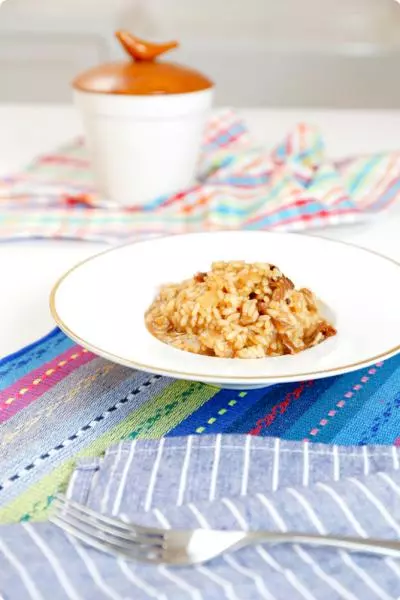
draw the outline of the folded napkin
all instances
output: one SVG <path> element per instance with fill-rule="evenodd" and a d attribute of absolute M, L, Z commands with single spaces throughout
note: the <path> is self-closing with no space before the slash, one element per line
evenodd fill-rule
<path fill-rule="evenodd" d="M 300 124 L 271 152 L 254 146 L 241 119 L 233 111 L 223 111 L 214 114 L 206 129 L 196 185 L 168 197 L 157 198 L 146 209 L 126 210 L 105 203 L 97 196 L 83 140 L 76 140 L 61 148 L 38 158 L 22 172 L 0 181 L 0 239 L 31 237 L 72 238 L 113 242 L 139 238 L 145 235 L 227 229 L 273 229 L 283 231 L 297 231 L 359 221 L 388 207 L 400 194 L 400 152 L 382 153 L 333 162 L 328 159 L 320 132 L 310 125 Z"/>
<path fill-rule="evenodd" d="M 85 459 L 78 464 L 69 485 L 68 496 L 98 510 L 142 523 L 166 527 L 204 527 L 248 529 L 290 530 L 398 539 L 400 534 L 400 453 L 396 447 L 338 447 L 235 435 L 218 435 L 125 442 L 111 448 L 103 459 Z M 310 548 L 295 546 L 259 546 L 228 554 L 202 566 L 174 568 L 133 563 L 111 557 L 84 546 L 49 523 L 6 525 L 0 529 L 0 592 L 6 600 L 67 598 L 75 600 L 103 599 L 216 600 L 253 600 L 259 598 L 270 600 L 376 600 L 396 600 L 400 594 L 400 563 L 394 560 L 348 553 L 342 550 Z"/>

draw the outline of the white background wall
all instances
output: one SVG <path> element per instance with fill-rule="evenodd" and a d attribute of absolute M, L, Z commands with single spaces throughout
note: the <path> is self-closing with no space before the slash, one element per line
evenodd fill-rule
<path fill-rule="evenodd" d="M 7 0 L 0 8 L 0 101 L 38 102 L 49 101 L 64 102 L 70 99 L 69 82 L 76 73 L 93 64 L 122 56 L 112 35 L 115 29 L 125 27 L 138 35 L 155 39 L 179 38 L 182 47 L 170 58 L 195 66 L 209 75 L 217 82 L 219 104 L 242 106 L 293 106 L 400 107 L 400 6 L 392 0 Z"/>

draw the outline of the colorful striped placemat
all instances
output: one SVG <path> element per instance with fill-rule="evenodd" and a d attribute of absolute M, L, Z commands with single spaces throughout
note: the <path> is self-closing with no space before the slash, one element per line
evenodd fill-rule
<path fill-rule="evenodd" d="M 22 520 L 42 520 L 55 492 L 65 487 L 78 457 L 101 455 L 113 443 L 127 439 L 226 433 L 248 433 L 255 436 L 274 436 L 286 439 L 342 445 L 358 445 L 375 444 L 400 445 L 400 355 L 389 360 L 349 374 L 319 380 L 277 385 L 269 388 L 244 392 L 223 390 L 202 384 L 174 380 L 136 371 L 105 361 L 77 345 L 57 329 L 43 339 L 0 362 L 0 523 Z"/>
<path fill-rule="evenodd" d="M 298 231 L 360 221 L 385 209 L 400 197 L 400 152 L 387 152 L 332 162 L 328 159 L 329 148 L 325 149 L 322 135 L 315 127 L 301 123 L 276 147 L 268 151 L 255 147 L 250 138 L 245 124 L 234 111 L 222 111 L 213 115 L 206 128 L 197 181 L 190 189 L 182 190 L 169 197 L 155 198 L 152 204 L 144 209 L 124 210 L 107 204 L 97 196 L 83 139 L 75 140 L 36 159 L 23 171 L 0 181 L 0 238 L 7 239 L 31 237 L 68 238 L 108 241 L 112 243 L 135 239 L 144 235 L 241 228 Z"/>

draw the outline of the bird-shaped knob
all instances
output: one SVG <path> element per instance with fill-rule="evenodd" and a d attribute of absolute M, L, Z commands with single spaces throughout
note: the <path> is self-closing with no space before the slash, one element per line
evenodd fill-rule
<path fill-rule="evenodd" d="M 115 34 L 121 44 L 127 53 L 136 61 L 152 61 L 162 54 L 178 46 L 178 41 L 172 41 L 158 44 L 145 41 L 125 31 L 117 31 Z"/>

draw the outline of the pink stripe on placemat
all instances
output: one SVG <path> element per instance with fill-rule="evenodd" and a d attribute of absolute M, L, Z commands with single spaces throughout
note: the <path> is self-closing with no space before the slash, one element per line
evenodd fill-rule
<path fill-rule="evenodd" d="M 97 357 L 87 350 L 77 346 L 75 346 L 51 361 L 22 378 L 12 385 L 0 392 L 0 423 L 5 422 L 21 410 L 29 405 L 63 379 L 81 366 L 88 363 Z"/>

